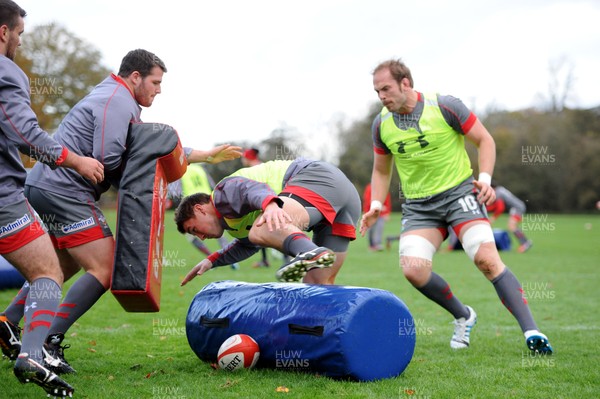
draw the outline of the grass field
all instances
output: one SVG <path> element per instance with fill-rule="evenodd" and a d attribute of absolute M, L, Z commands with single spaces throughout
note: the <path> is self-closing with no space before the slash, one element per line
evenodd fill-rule
<path fill-rule="evenodd" d="M 533 357 L 529 355 L 517 323 L 501 304 L 492 286 L 476 269 L 462 252 L 439 252 L 434 260 L 434 269 L 448 280 L 457 296 L 478 311 L 478 322 L 471 336 L 471 348 L 463 351 L 452 351 L 448 345 L 452 332 L 451 316 L 429 301 L 407 283 L 398 268 L 397 241 L 389 252 L 369 253 L 364 237 L 352 243 L 347 260 L 337 280 L 338 284 L 380 288 L 391 291 L 404 301 L 413 315 L 417 329 L 417 345 L 412 361 L 400 377 L 367 383 L 339 381 L 319 376 L 274 370 L 254 370 L 231 373 L 212 369 L 210 365 L 199 360 L 189 347 L 185 333 L 185 322 L 188 308 L 194 295 L 208 282 L 228 279 L 252 282 L 272 282 L 279 262 L 271 255 L 273 267 L 256 269 L 250 267 L 257 257 L 243 262 L 239 272 L 226 267 L 213 270 L 182 288 L 178 282 L 202 256 L 176 231 L 168 212 L 164 254 L 171 264 L 163 269 L 161 311 L 157 313 L 126 313 L 109 292 L 68 333 L 65 342 L 72 345 L 65 356 L 79 373 L 64 378 L 76 388 L 75 396 L 81 398 L 139 398 L 162 399 L 225 398 L 431 398 L 600 398 L 600 376 L 598 372 L 600 320 L 599 314 L 600 215 L 527 215 L 523 227 L 535 243 L 528 253 L 503 252 L 502 257 L 521 281 L 540 329 L 548 335 L 555 350 L 552 357 Z M 2 359 L 0 366 L 3 381 L 0 398 L 43 397 L 43 392 L 36 386 L 19 384 L 12 374 L 12 363 Z M 398 234 L 400 215 L 396 214 L 386 226 L 387 235 Z M 0 291 L 0 307 L 5 307 L 17 290 Z M 507 219 L 499 219 L 494 227 L 504 227 Z M 275 392 L 281 386 L 288 387 L 288 392 Z M 208 244 L 216 250 L 216 241 Z"/>

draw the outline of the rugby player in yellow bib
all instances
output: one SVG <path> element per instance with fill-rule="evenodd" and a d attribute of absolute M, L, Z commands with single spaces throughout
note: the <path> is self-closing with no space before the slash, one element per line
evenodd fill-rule
<path fill-rule="evenodd" d="M 495 200 L 495 193 L 490 184 L 495 162 L 495 144 L 493 138 L 475 115 L 458 98 L 436 94 L 425 94 L 414 90 L 411 72 L 401 60 L 388 60 L 378 65 L 373 72 L 373 86 L 384 107 L 373 123 L 374 161 L 372 175 L 372 201 L 369 211 L 362 216 L 360 231 L 362 235 L 376 222 L 389 189 L 394 161 L 401 181 L 403 199 L 404 198 L 400 244 L 400 265 L 406 278 L 417 290 L 453 315 L 455 327 L 449 346 L 455 349 L 467 348 L 470 343 L 470 333 L 478 318 L 473 308 L 462 303 L 452 292 L 447 282 L 432 270 L 433 256 L 452 228 L 460 240 L 467 255 L 493 285 L 502 302 L 516 319 L 524 334 L 527 346 L 533 353 L 552 354 L 552 348 L 547 337 L 538 330 L 519 281 L 501 260 L 495 245 L 493 233 L 484 208 Z M 465 137 L 478 148 L 479 177 L 475 181 L 465 146 Z"/>

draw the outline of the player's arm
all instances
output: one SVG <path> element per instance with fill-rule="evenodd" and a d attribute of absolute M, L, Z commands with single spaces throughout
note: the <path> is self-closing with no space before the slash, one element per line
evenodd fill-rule
<path fill-rule="evenodd" d="M 248 258 L 256 253 L 261 248 L 252 244 L 246 239 L 235 239 L 219 251 L 213 253 L 192 268 L 188 274 L 184 278 L 180 284 L 182 286 L 186 284 L 197 276 L 204 274 L 207 271 L 213 268 L 228 265 L 239 262 Z"/>
<path fill-rule="evenodd" d="M 494 139 L 478 118 L 471 128 L 466 134 L 466 138 L 478 148 L 478 154 L 479 176 L 474 182 L 475 187 L 479 190 L 478 199 L 480 203 L 488 205 L 494 202 L 495 198 L 495 193 L 491 185 L 491 178 L 494 169 L 496 156 L 496 149 Z"/>
<path fill-rule="evenodd" d="M 361 219 L 360 228 L 360 233 L 363 237 L 367 230 L 377 221 L 388 194 L 392 176 L 393 156 L 381 140 L 380 133 L 380 128 L 381 120 L 379 115 L 375 119 L 372 125 L 372 134 L 374 145 L 374 157 L 371 181 L 371 204 L 367 205 L 369 210 L 365 213 Z"/>
<path fill-rule="evenodd" d="M 203 162 L 213 164 L 219 163 L 225 161 L 232 160 L 242 157 L 241 147 L 228 144 L 224 144 L 215 147 L 209 150 L 186 149 L 186 157 L 189 164 Z"/>
<path fill-rule="evenodd" d="M 79 156 L 60 144 L 39 126 L 37 117 L 31 108 L 29 94 L 24 87 L 28 87 L 26 77 L 15 64 L 12 70 L 3 70 L 0 79 L 0 109 L 3 116 L 0 120 L 0 128 L 7 138 L 17 146 L 21 152 L 53 168 L 58 166 L 71 168 L 94 183 L 101 182 L 104 178 L 103 166 L 95 159 Z"/>

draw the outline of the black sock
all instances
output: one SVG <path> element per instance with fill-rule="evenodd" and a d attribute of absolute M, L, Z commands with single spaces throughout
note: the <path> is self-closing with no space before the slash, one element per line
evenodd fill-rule
<path fill-rule="evenodd" d="M 24 316 L 25 321 L 24 325 L 22 341 L 21 353 L 28 353 L 30 358 L 41 363 L 43 357 L 42 350 L 42 346 L 45 341 L 54 318 L 62 293 L 61 288 L 56 281 L 49 278 L 42 277 L 31 282 L 29 292 L 26 301 Z"/>
<path fill-rule="evenodd" d="M 492 281 L 498 295 L 503 305 L 511 312 L 518 322 L 523 332 L 530 330 L 537 330 L 537 327 L 530 310 L 522 288 L 519 282 L 513 273 L 507 268 Z"/>
<path fill-rule="evenodd" d="M 106 288 L 90 273 L 85 273 L 72 285 L 59 307 L 55 318 L 50 328 L 49 334 L 64 333 L 70 328 L 72 324 L 94 305 L 99 298 L 106 292 Z"/>
<path fill-rule="evenodd" d="M 309 237 L 305 233 L 297 232 L 293 233 L 284 240 L 283 245 L 284 254 L 286 254 L 294 257 L 301 253 L 307 252 L 317 248 L 317 245 L 313 243 Z"/>
<path fill-rule="evenodd" d="M 470 312 L 453 294 L 447 282 L 440 276 L 432 272 L 429 280 L 423 287 L 416 287 L 420 292 L 428 298 L 441 306 L 453 315 L 456 320 L 463 317 L 466 319 L 470 316 Z"/>
<path fill-rule="evenodd" d="M 524 234 L 521 230 L 517 228 L 513 233 L 518 240 L 520 244 L 523 244 L 528 241 L 527 240 L 526 236 Z"/>
<path fill-rule="evenodd" d="M 20 290 L 6 309 L 4 314 L 10 322 L 16 326 L 18 326 L 23 318 L 26 299 L 28 295 L 30 290 L 30 284 L 26 281 Z"/>

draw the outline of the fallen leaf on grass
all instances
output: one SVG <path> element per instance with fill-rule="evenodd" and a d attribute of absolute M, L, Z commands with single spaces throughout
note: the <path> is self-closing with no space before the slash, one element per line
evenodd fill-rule
<path fill-rule="evenodd" d="M 158 374 L 165 374 L 164 370 L 160 369 L 162 370 L 157 370 L 147 374 L 145 377 L 146 379 L 150 378 L 155 375 Z"/>
<path fill-rule="evenodd" d="M 237 384 L 239 382 L 236 380 L 231 380 L 227 379 L 227 381 L 219 387 L 224 388 L 228 388 L 233 386 Z"/>
<path fill-rule="evenodd" d="M 284 386 L 280 386 L 275 389 L 276 392 L 288 393 L 290 391 L 289 388 L 288 388 Z"/>

